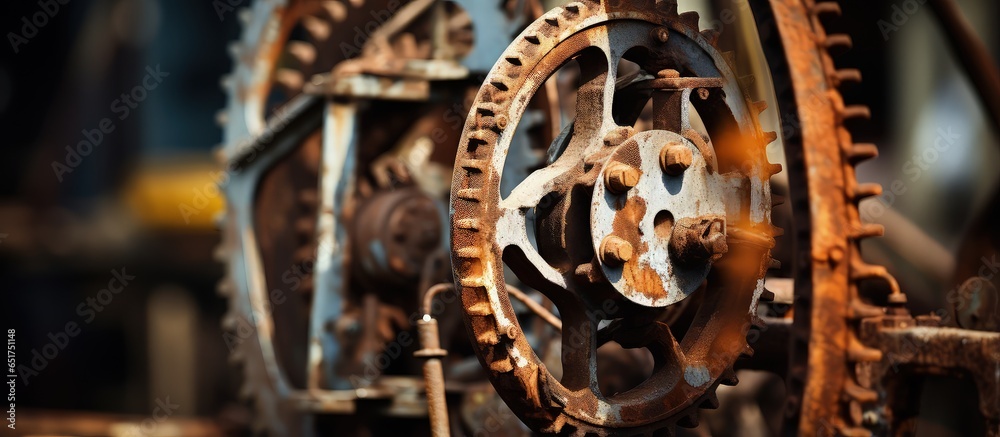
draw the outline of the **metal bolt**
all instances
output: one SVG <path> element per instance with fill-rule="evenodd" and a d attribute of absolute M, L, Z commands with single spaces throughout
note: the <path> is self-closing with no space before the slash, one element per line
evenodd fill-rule
<path fill-rule="evenodd" d="M 838 264 L 843 260 L 845 256 L 845 252 L 842 248 L 838 247 L 834 247 L 830 249 L 829 256 L 829 260 L 834 264 Z"/>
<path fill-rule="evenodd" d="M 728 246 L 724 229 L 724 222 L 721 217 L 706 217 L 683 218 L 677 221 L 673 229 L 669 243 L 670 254 L 678 263 L 693 266 L 716 260 L 728 251 Z"/>
<path fill-rule="evenodd" d="M 611 235 L 604 238 L 601 244 L 600 250 L 601 256 L 601 261 L 605 264 L 615 266 L 621 266 L 630 260 L 633 255 L 633 248 L 631 244 L 619 237 Z"/>
<path fill-rule="evenodd" d="M 610 147 L 618 146 L 629 138 L 634 134 L 634 128 L 630 126 L 623 127 L 618 127 L 613 129 L 606 134 L 603 140 L 605 146 Z"/>
<path fill-rule="evenodd" d="M 651 32 L 651 36 L 657 41 L 661 43 L 666 43 L 669 39 L 669 30 L 665 27 L 656 27 Z"/>
<path fill-rule="evenodd" d="M 609 191 L 616 194 L 621 194 L 625 193 L 637 185 L 640 177 L 639 172 L 634 168 L 628 165 L 618 162 L 609 164 L 604 173 L 605 179 L 605 184 Z"/>
<path fill-rule="evenodd" d="M 864 412 L 862 418 L 865 425 L 870 426 L 874 426 L 879 424 L 880 420 L 878 413 L 874 411 L 869 410 Z"/>
<path fill-rule="evenodd" d="M 660 165 L 664 172 L 672 176 L 677 176 L 681 174 L 690 167 L 693 159 L 693 152 L 687 147 L 681 143 L 673 142 L 663 147 L 660 154 Z"/>
<path fill-rule="evenodd" d="M 697 91 L 697 95 L 700 100 L 707 100 L 710 96 L 710 90 L 706 88 L 698 88 Z"/>
<path fill-rule="evenodd" d="M 657 72 L 657 77 L 662 79 L 665 78 L 669 79 L 670 78 L 679 78 L 680 74 L 677 70 L 671 69 L 665 69 Z"/>

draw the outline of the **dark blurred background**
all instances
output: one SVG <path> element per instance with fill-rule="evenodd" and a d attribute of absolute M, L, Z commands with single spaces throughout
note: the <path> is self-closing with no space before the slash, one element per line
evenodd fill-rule
<path fill-rule="evenodd" d="M 0 282 L 3 292 L 1 329 L 16 329 L 19 365 L 27 361 L 74 321 L 81 330 L 18 391 L 18 411 L 81 411 L 145 416 L 166 396 L 179 407 L 177 417 L 200 417 L 237 427 L 247 414 L 235 401 L 240 373 L 229 366 L 219 321 L 226 303 L 213 292 L 222 268 L 211 256 L 219 235 L 212 221 L 222 204 L 210 174 L 215 165 L 211 152 L 221 139 L 215 113 L 225 105 L 218 78 L 231 68 L 225 45 L 238 36 L 239 24 L 234 13 L 219 15 L 212 0 L 28 0 L 3 2 L 0 26 L 7 36 L 0 60 L 0 117 L 3 151 L 0 161 Z M 995 205 L 1000 151 L 995 133 L 988 129 L 973 90 L 959 70 L 927 8 L 921 6 L 893 31 L 885 33 L 879 21 L 889 21 L 904 1 L 843 0 L 844 16 L 828 26 L 854 36 L 854 48 L 836 59 L 838 65 L 860 68 L 866 81 L 844 88 L 845 101 L 871 105 L 873 120 L 856 125 L 855 141 L 879 143 L 882 158 L 860 167 L 860 179 L 891 185 L 896 179 L 906 182 L 907 194 L 869 203 L 875 221 L 903 218 L 905 226 L 890 226 L 885 241 L 871 244 L 868 256 L 890 266 L 920 313 L 943 308 L 959 248 L 971 224 L 991 202 Z M 1000 40 L 996 24 L 1000 7 L 990 0 L 962 0 L 960 4 L 996 58 Z M 940 129 L 957 131 L 956 143 L 914 175 L 913 164 L 941 135 Z M 87 308 L 116 275 L 135 276 L 88 322 Z M 96 136 L 105 117 L 114 125 L 78 164 L 66 149 Z M 58 5 L 58 10 L 32 33 L 23 22 L 44 9 L 41 3 Z M 120 100 L 123 93 L 135 94 L 145 81 L 150 84 L 143 100 L 130 105 Z M 145 77 L 159 68 L 162 81 Z M 195 212 L 185 216 L 182 205 L 194 206 Z M 682 1 L 682 8 L 705 6 Z"/>

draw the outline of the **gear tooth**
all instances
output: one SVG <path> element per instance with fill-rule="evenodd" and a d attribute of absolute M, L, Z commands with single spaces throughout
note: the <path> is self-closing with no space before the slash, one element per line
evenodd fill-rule
<path fill-rule="evenodd" d="M 244 383 L 240 388 L 238 395 L 240 399 L 244 401 L 248 401 L 252 399 L 253 391 L 251 385 L 248 383 Z M 253 422 L 258 422 L 257 420 Z"/>
<path fill-rule="evenodd" d="M 780 173 L 782 170 L 782 165 L 778 163 L 768 163 L 765 168 L 765 171 L 768 177 L 770 177 Z"/>
<path fill-rule="evenodd" d="M 343 22 L 347 16 L 347 8 L 341 1 L 324 1 L 321 6 L 326 17 L 331 21 L 335 23 Z"/>
<path fill-rule="evenodd" d="M 734 51 L 722 51 L 721 56 L 730 69 L 735 70 L 736 64 L 736 56 Z"/>
<path fill-rule="evenodd" d="M 698 427 L 699 423 L 699 418 L 696 410 L 692 410 L 692 411 L 678 420 L 677 425 L 681 427 L 688 428 L 694 428 Z"/>
<path fill-rule="evenodd" d="M 825 37 L 824 44 L 827 49 L 832 49 L 838 47 L 842 47 L 846 49 L 849 49 L 853 47 L 853 41 L 850 35 L 844 34 L 832 34 Z"/>
<path fill-rule="evenodd" d="M 684 26 L 697 31 L 699 28 L 700 17 L 697 11 L 687 11 L 689 12 L 684 12 L 679 15 L 679 20 Z"/>
<path fill-rule="evenodd" d="M 705 409 L 718 409 L 720 405 L 717 394 L 714 390 L 705 395 L 705 397 L 699 407 Z"/>
<path fill-rule="evenodd" d="M 720 384 L 728 386 L 736 386 L 739 382 L 738 378 L 735 371 L 731 368 L 729 368 L 723 372 L 719 379 Z"/>
<path fill-rule="evenodd" d="M 884 236 L 884 226 L 878 224 L 868 223 L 856 227 L 850 234 L 849 238 L 855 241 L 870 238 Z"/>
<path fill-rule="evenodd" d="M 676 0 L 659 0 L 655 6 L 657 10 L 670 16 L 677 16 L 678 12 L 678 5 Z"/>
<path fill-rule="evenodd" d="M 765 147 L 773 143 L 778 139 L 778 135 L 776 131 L 767 131 L 763 133 L 763 144 Z"/>
<path fill-rule="evenodd" d="M 859 340 L 853 335 L 850 336 L 848 351 L 848 360 L 852 362 L 877 362 L 882 360 L 883 355 L 881 350 L 870 348 L 861 344 Z"/>
<path fill-rule="evenodd" d="M 777 237 L 783 236 L 785 232 L 783 228 L 775 226 L 772 226 L 771 231 L 772 236 Z"/>
<path fill-rule="evenodd" d="M 752 74 L 742 76 L 738 78 L 738 81 L 743 90 L 749 90 L 753 88 L 756 81 L 756 77 Z"/>
<path fill-rule="evenodd" d="M 303 26 L 309 34 L 312 40 L 318 42 L 326 42 L 330 37 L 332 29 L 331 24 L 327 21 L 314 16 L 307 16 L 302 18 L 301 22 Z"/>
<path fill-rule="evenodd" d="M 848 150 L 848 159 L 854 165 L 867 160 L 876 158 L 879 153 L 876 144 L 864 143 L 855 144 Z"/>
<path fill-rule="evenodd" d="M 774 302 L 775 297 L 775 293 L 774 292 L 767 289 L 764 289 L 760 296 L 759 300 L 763 302 Z"/>
<path fill-rule="evenodd" d="M 847 379 L 844 389 L 844 395 L 849 399 L 864 404 L 874 403 L 878 401 L 878 394 L 873 390 L 861 387 L 850 378 Z"/>
<path fill-rule="evenodd" d="M 877 196 L 882 194 L 882 185 L 875 183 L 857 184 L 853 190 L 853 198 L 856 202 L 871 197 Z"/>
<path fill-rule="evenodd" d="M 226 220 L 226 215 L 225 211 L 219 211 L 213 218 L 213 223 L 216 228 L 221 230 L 223 228 L 225 220 Z"/>
<path fill-rule="evenodd" d="M 211 152 L 216 163 L 220 165 L 225 165 L 228 161 L 226 153 L 225 144 L 219 144 L 212 148 Z"/>
<path fill-rule="evenodd" d="M 221 323 L 221 327 L 225 330 L 230 332 L 236 330 L 238 326 L 238 319 L 233 313 L 228 313 L 224 315 Z"/>
<path fill-rule="evenodd" d="M 243 7 L 238 10 L 236 14 L 240 22 L 244 26 L 248 26 L 252 19 L 252 10 L 248 7 Z"/>
<path fill-rule="evenodd" d="M 286 68 L 280 68 L 275 73 L 275 83 L 287 93 L 293 95 L 298 94 L 302 91 L 305 81 L 302 72 L 297 70 Z"/>
<path fill-rule="evenodd" d="M 849 82 L 858 83 L 862 82 L 862 74 L 860 70 L 856 69 L 840 69 L 833 73 L 834 83 L 839 86 L 841 84 Z"/>
<path fill-rule="evenodd" d="M 772 194 L 771 197 L 771 204 L 772 208 L 783 205 L 786 203 L 786 197 L 784 196 Z"/>
<path fill-rule="evenodd" d="M 319 204 L 319 199 L 318 190 L 310 188 L 301 190 L 298 197 L 299 202 L 307 206 L 314 207 Z"/>
<path fill-rule="evenodd" d="M 823 2 L 818 2 L 813 6 L 811 10 L 812 14 L 816 16 L 825 15 L 831 15 L 840 16 L 842 15 L 842 11 L 839 5 L 836 1 L 825 1 Z"/>
<path fill-rule="evenodd" d="M 315 62 L 317 55 L 316 47 L 309 43 L 301 41 L 292 41 L 288 43 L 288 53 L 294 57 L 300 66 L 305 67 L 311 66 Z"/>
<path fill-rule="evenodd" d="M 224 245 L 220 244 L 213 251 L 213 259 L 220 263 L 225 263 L 228 259 L 228 251 Z"/>
<path fill-rule="evenodd" d="M 246 48 L 239 42 L 234 41 L 228 44 L 227 48 L 230 55 L 234 60 L 239 60 Z"/>
<path fill-rule="evenodd" d="M 224 278 L 217 283 L 217 292 L 220 296 L 224 297 L 228 297 L 232 295 L 233 290 L 233 286 L 231 281 L 227 278 Z M 225 318 L 223 321 L 223 327 L 225 324 Z"/>
<path fill-rule="evenodd" d="M 855 118 L 871 119 L 871 112 L 869 107 L 865 105 L 852 105 L 850 106 L 845 106 L 840 112 L 841 119 L 844 120 Z"/>
<path fill-rule="evenodd" d="M 232 88 L 235 83 L 233 76 L 231 74 L 227 74 L 220 77 L 219 85 L 222 90 L 227 91 Z"/>
<path fill-rule="evenodd" d="M 216 112 L 215 117 L 215 121 L 218 126 L 223 127 L 227 125 L 229 120 L 228 117 L 228 112 L 224 109 L 223 109 Z"/>
<path fill-rule="evenodd" d="M 777 270 L 781 269 L 782 264 L 779 260 L 775 259 L 770 259 L 768 269 L 771 270 Z"/>
<path fill-rule="evenodd" d="M 714 29 L 705 29 L 700 32 L 703 37 L 707 40 L 708 43 L 714 47 L 717 47 L 719 38 L 720 36 L 720 32 Z"/>
<path fill-rule="evenodd" d="M 752 104 L 753 109 L 755 110 L 757 114 L 760 114 L 764 112 L 768 107 L 768 105 L 766 101 L 761 100 L 759 101 L 754 101 Z"/>

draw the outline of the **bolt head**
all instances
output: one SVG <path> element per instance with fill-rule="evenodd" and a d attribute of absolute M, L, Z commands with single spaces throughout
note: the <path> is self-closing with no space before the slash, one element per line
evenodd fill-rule
<path fill-rule="evenodd" d="M 658 27 L 651 30 L 651 35 L 653 39 L 661 43 L 666 43 L 669 39 L 669 30 L 665 27 Z"/>
<path fill-rule="evenodd" d="M 691 150 L 683 144 L 677 143 L 669 143 L 661 149 L 660 158 L 661 169 L 669 175 L 674 176 L 680 175 L 690 167 L 693 159 L 693 154 Z"/>
<path fill-rule="evenodd" d="M 672 79 L 681 77 L 679 71 L 672 69 L 665 69 L 657 72 L 657 77 L 663 79 Z"/>
<path fill-rule="evenodd" d="M 630 260 L 633 255 L 633 246 L 622 238 L 612 235 L 604 238 L 601 244 L 600 251 L 601 260 L 604 264 L 614 266 L 621 266 Z"/>
<path fill-rule="evenodd" d="M 605 179 L 605 184 L 609 191 L 616 194 L 622 194 L 627 192 L 638 184 L 640 175 L 637 169 L 622 163 L 616 162 L 611 164 L 606 168 L 604 173 Z"/>
<path fill-rule="evenodd" d="M 605 147 L 616 147 L 631 137 L 634 133 L 634 128 L 630 126 L 626 126 L 624 127 L 617 127 L 606 134 L 603 140 Z"/>

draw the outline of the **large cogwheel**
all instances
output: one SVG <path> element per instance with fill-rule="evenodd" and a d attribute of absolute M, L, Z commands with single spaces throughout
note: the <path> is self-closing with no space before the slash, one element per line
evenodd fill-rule
<path fill-rule="evenodd" d="M 890 307 L 901 307 L 906 300 L 897 283 L 884 267 L 863 262 L 859 248 L 861 240 L 883 234 L 881 226 L 861 223 L 858 207 L 860 200 L 882 193 L 879 184 L 861 184 L 856 181 L 855 166 L 878 155 L 875 145 L 854 143 L 845 121 L 871 116 L 867 106 L 845 104 L 838 89 L 842 84 L 862 80 L 858 70 L 836 68 L 829 51 L 851 46 L 850 36 L 826 33 L 821 17 L 841 14 L 836 1 L 788 0 L 750 0 L 761 33 L 773 36 L 762 41 L 769 64 L 785 130 L 784 142 L 788 166 L 789 191 L 794 227 L 790 239 L 795 248 L 793 271 L 795 295 L 790 357 L 786 433 L 804 435 L 871 435 L 873 429 L 865 428 L 864 412 L 876 406 L 880 396 L 854 373 L 860 365 L 882 361 L 882 351 L 863 345 L 857 332 L 862 319 L 884 315 L 887 309 L 872 305 L 859 292 L 860 281 L 881 280 L 890 291 L 887 301 Z"/>
<path fill-rule="evenodd" d="M 751 353 L 745 334 L 757 323 L 757 302 L 767 298 L 763 282 L 777 230 L 771 226 L 770 178 L 781 166 L 767 162 L 765 148 L 777 135 L 761 130 L 757 117 L 766 105 L 749 101 L 728 64 L 715 46 L 716 32 L 699 32 L 697 13 L 678 14 L 676 1 L 576 1 L 550 11 L 526 28 L 498 60 L 474 102 L 458 153 L 452 187 L 452 259 L 468 326 L 478 356 L 498 392 L 517 415 L 537 432 L 567 434 L 632 435 L 697 425 L 697 409 L 718 406 L 714 392 L 719 383 L 736 384 L 733 363 L 742 355 Z M 525 107 L 542 84 L 572 59 L 580 68 L 575 121 L 550 147 L 550 164 L 530 174 L 505 196 L 500 187 L 507 150 Z M 555 304 L 563 320 L 561 377 L 556 377 L 532 349 L 510 304 L 505 265 L 524 283 L 542 292 Z M 601 393 L 597 379 L 596 349 L 611 341 L 629 349 L 647 349 L 652 356 L 653 371 L 643 383 L 619 393 Z M 675 304 L 694 299 L 699 302 L 689 325 L 664 322 Z M 636 130 L 636 120 L 645 105 L 652 105 L 652 129 Z M 638 72 L 618 78 L 620 65 L 637 64 Z"/>
<path fill-rule="evenodd" d="M 317 192 L 321 146 L 321 99 L 302 94 L 303 87 L 314 74 L 326 72 L 359 50 L 344 50 L 337 44 L 345 40 L 357 44 L 354 24 L 370 21 L 369 10 L 386 10 L 389 0 L 360 1 L 334 0 L 259 0 L 237 13 L 243 27 L 241 38 L 229 45 L 234 70 L 220 81 L 228 97 L 227 106 L 217 118 L 224 131 L 223 143 L 216 155 L 226 171 L 221 184 L 226 196 L 226 212 L 221 219 L 222 241 L 215 257 L 227 265 L 227 276 L 219 283 L 219 293 L 230 301 L 229 310 L 222 323 L 233 362 L 242 364 L 245 375 L 240 394 L 255 403 L 254 428 L 275 435 L 307 435 L 309 416 L 299 413 L 288 397 L 294 390 L 306 387 L 307 349 L 312 281 L 311 266 L 316 254 L 315 232 L 318 200 Z"/>

